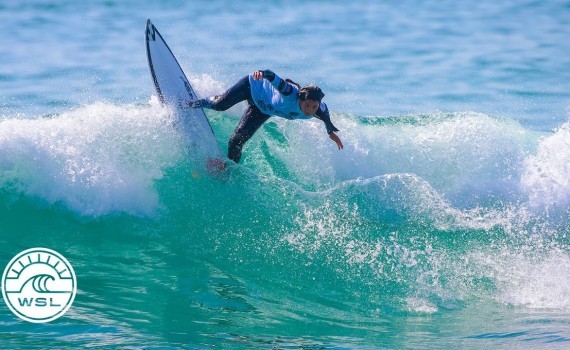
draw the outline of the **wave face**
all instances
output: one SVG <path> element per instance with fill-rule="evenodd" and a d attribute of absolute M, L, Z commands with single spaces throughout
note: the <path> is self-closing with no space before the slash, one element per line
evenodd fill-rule
<path fill-rule="evenodd" d="M 201 334 L 216 334 L 211 344 L 227 341 L 217 331 L 218 321 L 189 331 L 180 325 L 212 316 L 246 338 L 247 345 L 262 344 L 279 335 L 282 344 L 314 344 L 313 340 L 296 341 L 278 329 L 284 324 L 297 332 L 316 320 L 324 318 L 334 332 L 355 346 L 367 344 L 366 332 L 375 331 L 374 340 L 398 346 L 398 341 L 377 334 L 404 331 L 390 322 L 403 316 L 419 328 L 424 327 L 417 317 L 453 318 L 475 341 L 486 334 L 468 327 L 473 323 L 483 324 L 497 309 L 515 322 L 518 318 L 510 309 L 539 314 L 543 311 L 566 313 L 570 310 L 570 260 L 568 234 L 570 205 L 568 122 L 550 133 L 531 130 L 512 120 L 470 112 L 384 117 L 332 114 L 346 147 L 338 152 L 319 121 L 297 122 L 271 118 L 245 147 L 242 164 L 230 166 L 227 180 L 213 179 L 192 162 L 172 121 L 172 114 L 154 99 L 145 104 L 121 105 L 99 102 L 52 116 L 35 118 L 8 117 L 0 121 L 0 180 L 3 217 L 9 229 L 29 214 L 43 218 L 40 224 L 29 224 L 33 241 L 75 252 L 72 260 L 94 271 L 77 280 L 82 289 L 111 288 L 99 294 L 92 291 L 77 300 L 70 317 L 76 321 L 95 313 L 97 322 L 109 328 L 110 343 L 136 344 L 163 329 L 175 332 L 153 340 L 184 344 L 201 342 Z M 238 119 L 238 113 L 208 112 L 222 150 Z M 123 305 L 100 301 L 104 296 L 127 299 Z M 112 315 L 133 319 L 119 326 Z M 339 345 L 342 341 L 324 336 L 325 343 Z M 167 323 L 146 325 L 144 319 Z M 251 323 L 237 326 L 242 316 Z M 143 294 L 129 298 L 134 289 Z"/>

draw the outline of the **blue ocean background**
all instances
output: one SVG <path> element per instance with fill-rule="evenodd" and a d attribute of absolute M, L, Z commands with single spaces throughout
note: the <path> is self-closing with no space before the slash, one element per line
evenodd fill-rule
<path fill-rule="evenodd" d="M 74 304 L 64 317 L 45 325 L 22 322 L 0 302 L 0 348 L 117 348 L 456 349 L 570 349 L 570 21 L 570 1 L 242 1 L 24 1 L 0 3 L 0 267 L 26 248 L 45 247 L 58 251 L 70 261 L 77 275 L 78 291 Z M 185 149 L 171 111 L 158 103 L 145 56 L 144 33 L 146 18 L 153 20 L 201 97 L 219 93 L 251 71 L 269 68 L 302 84 L 319 84 L 346 149 L 338 151 L 319 121 L 290 121 L 272 117 L 245 147 L 241 165 L 232 165 L 224 182 L 200 172 Z M 206 111 L 222 151 L 241 116 L 243 104 L 224 112 Z"/>

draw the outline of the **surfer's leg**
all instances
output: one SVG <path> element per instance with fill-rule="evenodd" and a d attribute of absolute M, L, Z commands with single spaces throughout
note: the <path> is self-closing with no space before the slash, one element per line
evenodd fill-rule
<path fill-rule="evenodd" d="M 210 98 L 211 109 L 219 111 L 224 111 L 228 109 L 234 105 L 242 101 L 246 100 L 251 99 L 251 92 L 249 80 L 249 76 L 245 76 L 245 77 L 241 79 L 233 86 L 221 95 L 214 96 Z"/>
<path fill-rule="evenodd" d="M 237 163 L 239 163 L 243 146 L 270 116 L 262 113 L 256 106 L 250 104 L 242 117 L 230 139 L 228 145 L 228 158 Z"/>

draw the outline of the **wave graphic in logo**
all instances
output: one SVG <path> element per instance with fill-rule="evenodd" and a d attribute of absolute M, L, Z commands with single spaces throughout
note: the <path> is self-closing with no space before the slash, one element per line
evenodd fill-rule
<path fill-rule="evenodd" d="M 40 293 L 48 293 L 53 292 L 48 289 L 48 282 L 52 281 L 56 281 L 54 277 L 48 274 L 42 274 L 30 278 L 29 280 L 24 283 L 24 286 L 29 283 L 31 283 L 33 288 L 35 292 Z"/>

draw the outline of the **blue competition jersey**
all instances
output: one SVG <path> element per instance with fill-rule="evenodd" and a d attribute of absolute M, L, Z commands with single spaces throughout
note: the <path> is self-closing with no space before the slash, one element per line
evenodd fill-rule
<path fill-rule="evenodd" d="M 250 73 L 249 80 L 252 98 L 256 106 L 264 113 L 270 115 L 274 115 L 288 119 L 310 119 L 315 117 L 324 121 L 328 132 L 339 131 L 332 124 L 327 106 L 322 101 L 318 110 L 314 115 L 306 116 L 302 111 L 299 106 L 300 101 L 297 95 L 299 91 L 296 86 L 285 81 L 276 75 L 272 82 L 264 78 L 256 81 Z"/>
<path fill-rule="evenodd" d="M 280 78 L 276 76 L 272 82 L 266 79 L 255 80 L 250 73 L 249 79 L 251 90 L 252 98 L 257 107 L 264 113 L 270 115 L 274 115 L 288 119 L 309 119 L 313 116 L 305 116 L 299 106 L 299 100 L 297 96 L 298 90 L 296 86 L 285 82 Z M 284 92 L 279 92 L 279 84 L 282 84 Z"/>

